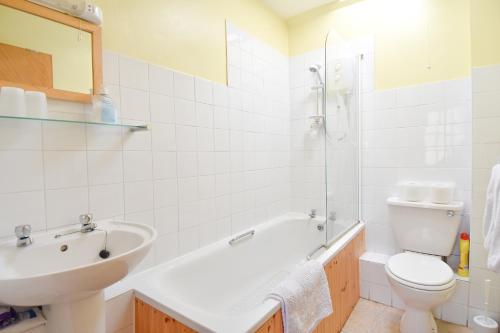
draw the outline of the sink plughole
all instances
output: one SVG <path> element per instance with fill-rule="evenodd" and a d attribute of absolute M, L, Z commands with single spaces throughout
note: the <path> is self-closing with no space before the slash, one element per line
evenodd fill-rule
<path fill-rule="evenodd" d="M 149 251 L 156 237 L 156 231 L 147 225 L 111 221 L 100 221 L 97 229 L 89 233 L 78 233 L 56 238 L 57 230 L 36 234 L 32 245 L 25 247 L 16 247 L 16 240 L 0 242 L 0 304 L 20 306 L 32 306 L 43 305 L 49 322 L 49 332 L 84 332 L 75 318 L 71 318 L 71 311 L 75 312 L 75 316 L 81 317 L 83 312 L 101 307 L 104 309 L 103 289 L 122 279 L 135 267 L 139 264 Z M 99 322 L 93 313 L 92 321 L 96 321 L 96 327 L 91 327 L 92 332 L 104 332 L 104 318 Z M 101 258 L 98 253 L 106 247 L 111 255 L 105 259 Z M 65 321 L 69 321 L 66 326 L 61 326 Z"/>

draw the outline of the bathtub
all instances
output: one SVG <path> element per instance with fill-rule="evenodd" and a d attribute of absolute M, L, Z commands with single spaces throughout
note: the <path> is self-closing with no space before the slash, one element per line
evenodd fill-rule
<path fill-rule="evenodd" d="M 325 264 L 362 230 L 364 223 L 358 223 L 327 248 L 315 251 L 325 238 L 325 231 L 319 231 L 317 227 L 324 219 L 318 218 L 312 219 L 305 215 L 289 213 L 253 228 L 254 233 L 230 245 L 230 237 L 138 274 L 131 281 L 137 297 L 153 306 L 157 309 L 200 332 L 234 333 L 243 332 L 253 332 L 258 328 L 279 309 L 279 303 L 274 300 L 266 300 L 265 296 L 300 263 L 309 255 Z M 246 230 L 237 235 L 244 234 L 252 230 Z"/>

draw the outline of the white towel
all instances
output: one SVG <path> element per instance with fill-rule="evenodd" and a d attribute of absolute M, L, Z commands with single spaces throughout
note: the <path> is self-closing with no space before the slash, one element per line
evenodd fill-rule
<path fill-rule="evenodd" d="M 484 242 L 484 246 L 488 251 L 487 265 L 489 269 L 500 273 L 500 164 L 493 167 L 490 181 L 487 189 L 483 228 Z"/>
<path fill-rule="evenodd" d="M 311 260 L 299 266 L 267 296 L 280 301 L 282 310 L 284 329 L 284 333 L 304 333 L 312 332 L 320 322 L 324 318 L 328 316 L 332 313 L 332 304 L 328 285 L 328 281 L 322 264 L 314 260 Z"/>

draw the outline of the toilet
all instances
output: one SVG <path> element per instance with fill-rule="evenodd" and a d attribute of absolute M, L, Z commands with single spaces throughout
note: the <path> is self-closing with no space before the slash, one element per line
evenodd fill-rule
<path fill-rule="evenodd" d="M 393 290 L 405 304 L 405 310 L 400 323 L 400 333 L 437 333 L 437 327 L 431 310 L 443 303 L 453 294 L 456 284 L 455 276 L 453 270 L 443 261 L 443 257 L 449 256 L 452 252 L 460 224 L 460 213 L 463 208 L 463 202 L 453 202 L 449 204 L 435 204 L 419 202 L 409 202 L 394 198 L 389 198 L 387 202 L 389 206 L 389 218 L 396 241 L 402 252 L 390 257 L 384 267 L 390 284 Z"/>

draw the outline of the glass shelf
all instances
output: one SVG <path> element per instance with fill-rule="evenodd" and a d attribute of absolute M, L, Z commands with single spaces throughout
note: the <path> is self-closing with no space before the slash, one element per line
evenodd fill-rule
<path fill-rule="evenodd" d="M 149 124 L 137 124 L 120 122 L 114 123 L 101 122 L 97 121 L 85 120 L 65 119 L 59 118 L 46 118 L 27 115 L 28 116 L 14 115 L 4 115 L 0 114 L 0 119 L 6 119 L 29 120 L 46 121 L 51 122 L 70 123 L 79 124 L 100 125 L 114 127 L 121 127 L 128 128 L 132 131 L 138 131 L 149 130 Z"/>

